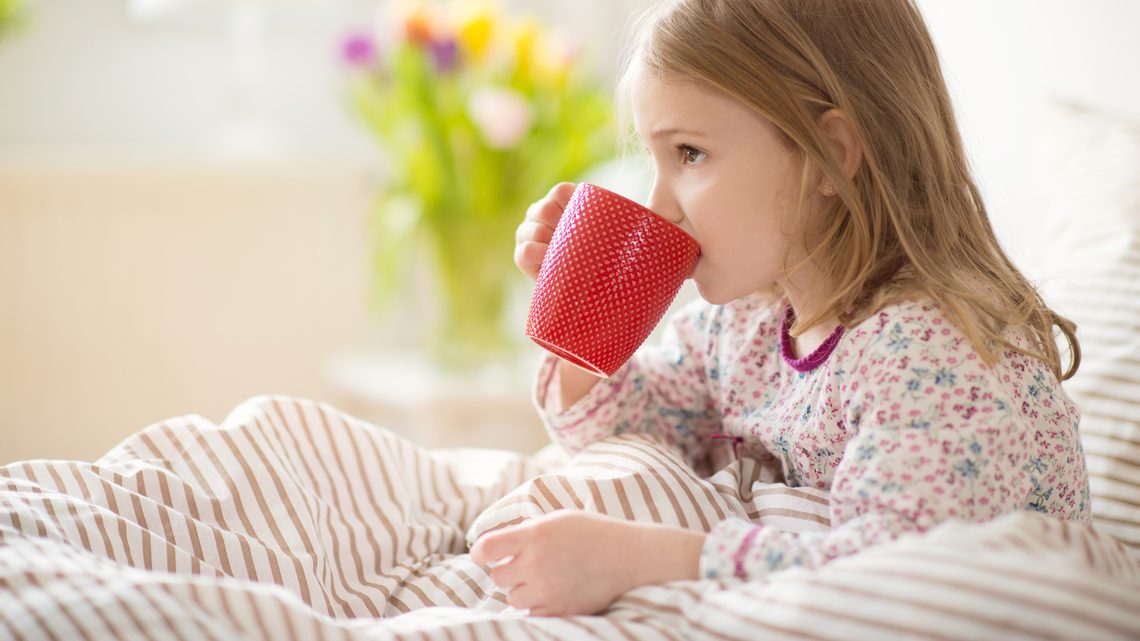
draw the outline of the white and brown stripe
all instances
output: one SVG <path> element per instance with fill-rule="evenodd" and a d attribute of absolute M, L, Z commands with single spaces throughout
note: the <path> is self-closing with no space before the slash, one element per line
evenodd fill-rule
<path fill-rule="evenodd" d="M 1024 513 L 983 527 L 949 524 L 930 533 L 834 562 L 815 572 L 787 571 L 757 583 L 697 581 L 639 588 L 622 597 L 600 617 L 536 618 L 507 608 L 505 597 L 466 553 L 466 537 L 564 507 L 706 531 L 723 518 L 745 518 L 774 527 L 807 531 L 828 527 L 826 493 L 764 483 L 755 463 L 745 458 L 702 480 L 669 448 L 643 436 L 623 435 L 597 443 L 566 465 L 557 458 L 486 450 L 427 450 L 321 404 L 281 397 L 258 397 L 238 407 L 220 426 L 193 415 L 156 424 L 130 438 L 97 462 L 33 461 L 0 467 L 0 639 L 74 639 L 421 639 L 431 641 L 522 639 L 678 640 L 683 639 L 1020 638 L 1140 638 L 1140 565 L 1117 541 L 1091 528 Z"/>
<path fill-rule="evenodd" d="M 568 466 L 531 479 L 485 510 L 468 533 L 469 542 L 486 532 L 559 509 L 579 509 L 623 519 L 658 523 L 702 531 L 729 517 L 743 518 L 757 523 L 794 531 L 820 531 L 830 527 L 827 492 L 806 488 L 790 488 L 785 485 L 759 482 L 760 470 L 755 460 L 747 458 L 735 462 L 703 480 L 683 460 L 679 452 L 644 434 L 624 434 L 595 444 L 578 454 Z"/>

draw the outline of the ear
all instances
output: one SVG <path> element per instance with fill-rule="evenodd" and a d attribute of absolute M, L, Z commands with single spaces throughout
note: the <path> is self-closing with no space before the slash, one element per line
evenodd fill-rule
<path fill-rule="evenodd" d="M 862 146 L 857 136 L 853 125 L 847 115 L 838 109 L 830 109 L 820 116 L 819 127 L 829 145 L 831 152 L 842 168 L 848 178 L 852 178 L 858 169 L 862 158 Z"/>

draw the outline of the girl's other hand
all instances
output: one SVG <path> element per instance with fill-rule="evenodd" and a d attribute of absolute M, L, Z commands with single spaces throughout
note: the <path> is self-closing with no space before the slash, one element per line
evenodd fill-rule
<path fill-rule="evenodd" d="M 528 209 L 524 220 L 516 229 L 516 245 L 514 253 L 514 261 L 521 271 L 532 278 L 536 278 L 543 258 L 553 236 L 554 230 L 576 186 L 574 183 L 563 182 L 554 186 L 546 196 L 532 204 Z"/>
<path fill-rule="evenodd" d="M 477 540 L 470 551 L 472 561 L 482 565 L 497 563 L 490 571 L 491 581 L 508 592 L 508 604 L 536 616 L 592 615 L 604 610 L 621 595 L 637 586 L 698 579 L 700 551 L 705 541 L 705 533 L 650 523 L 639 523 L 573 510 L 561 510 L 486 534 Z"/>
<path fill-rule="evenodd" d="M 533 616 L 558 616 L 599 613 L 622 594 L 638 584 L 631 550 L 633 529 L 631 523 L 603 516 L 564 509 L 519 524 L 485 534 L 471 548 L 471 559 L 482 565 L 498 562 L 490 571 L 491 581 L 508 592 L 508 604 Z"/>

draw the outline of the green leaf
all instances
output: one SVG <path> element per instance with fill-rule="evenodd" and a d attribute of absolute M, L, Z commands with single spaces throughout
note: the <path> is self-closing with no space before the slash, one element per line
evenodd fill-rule
<path fill-rule="evenodd" d="M 388 308 L 406 289 L 410 265 L 417 240 L 417 231 L 420 215 L 420 207 L 412 197 L 392 192 L 382 192 L 377 198 L 372 211 L 371 220 L 374 251 L 373 255 L 374 303 L 381 310 Z"/>

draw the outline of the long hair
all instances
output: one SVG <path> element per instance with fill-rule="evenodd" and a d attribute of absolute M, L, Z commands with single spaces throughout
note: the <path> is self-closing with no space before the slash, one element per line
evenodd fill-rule
<path fill-rule="evenodd" d="M 676 0 L 649 13 L 627 54 L 622 84 L 627 86 L 634 66 L 670 79 L 695 82 L 736 99 L 770 121 L 803 163 L 795 230 L 824 282 L 817 283 L 821 295 L 798 310 L 793 335 L 832 316 L 850 328 L 889 304 L 922 296 L 935 300 L 957 322 L 988 365 L 996 363 L 1006 348 L 1043 360 L 1061 380 L 1073 376 L 1080 363 L 1080 351 L 1074 323 L 1052 311 L 999 245 L 965 157 L 950 98 L 930 34 L 913 0 Z M 821 115 L 832 108 L 845 113 L 862 147 L 862 161 L 851 179 L 830 152 L 818 123 Z M 838 195 L 822 207 L 805 207 L 815 186 L 824 177 L 837 187 Z M 1063 372 L 1054 326 L 1066 337 L 1072 359 Z M 1027 342 L 1010 337 L 1010 329 Z"/>

